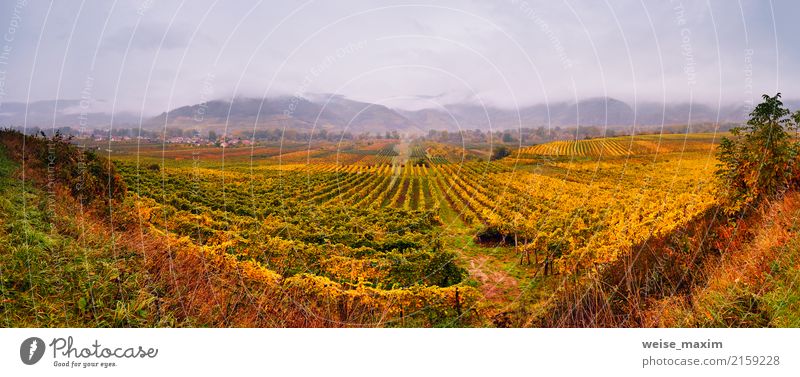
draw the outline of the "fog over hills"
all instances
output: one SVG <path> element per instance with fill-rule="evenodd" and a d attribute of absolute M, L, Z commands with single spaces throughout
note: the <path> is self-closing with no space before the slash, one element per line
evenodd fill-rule
<path fill-rule="evenodd" d="M 682 103 L 666 104 L 650 102 L 639 103 L 635 106 L 613 98 L 601 97 L 588 98 L 575 102 L 558 102 L 546 104 L 536 104 L 513 109 L 463 103 L 412 111 L 390 108 L 380 104 L 355 101 L 339 95 L 314 94 L 301 97 L 277 97 L 264 99 L 241 97 L 231 101 L 217 100 L 177 108 L 154 117 L 146 116 L 140 118 L 138 114 L 118 113 L 113 116 L 114 127 L 142 127 L 148 129 L 171 127 L 202 130 L 217 129 L 242 130 L 283 128 L 309 131 L 313 129 L 357 133 L 382 133 L 393 131 L 409 134 L 422 134 L 430 130 L 502 130 L 523 127 L 606 127 L 617 130 L 628 130 L 634 125 L 643 127 L 663 125 L 743 122 L 749 112 L 744 104 L 716 107 L 695 103 Z M 111 114 L 91 110 L 77 100 L 36 101 L 28 105 L 21 103 L 5 103 L 0 106 L 0 125 L 38 127 L 108 128 L 112 120 Z M 786 105 L 792 109 L 800 109 L 800 101 L 785 101 Z"/>
<path fill-rule="evenodd" d="M 43 129 L 54 127 L 63 127 L 67 126 L 78 129 L 82 127 L 91 128 L 97 128 L 108 127 L 111 123 L 118 124 L 138 124 L 140 116 L 129 112 L 118 112 L 112 115 L 111 113 L 92 109 L 92 105 L 78 100 L 63 99 L 59 100 L 37 101 L 28 104 L 19 102 L 3 102 L 0 106 L 0 127 L 26 127 L 30 128 L 37 127 Z"/>
<path fill-rule="evenodd" d="M 672 104 L 640 103 L 636 108 L 622 101 L 611 98 L 600 97 L 585 99 L 578 102 L 561 102 L 546 104 L 538 104 L 511 109 L 471 104 L 452 104 L 436 109 L 431 108 L 412 111 L 392 109 L 382 105 L 355 101 L 339 96 L 314 95 L 308 98 L 284 97 L 266 99 L 238 98 L 231 102 L 218 101 L 182 107 L 156 117 L 151 122 L 183 127 L 227 124 L 232 128 L 252 127 L 257 123 L 259 128 L 286 127 L 308 130 L 314 127 L 340 131 L 346 130 L 355 133 L 397 131 L 411 133 L 424 133 L 431 129 L 455 131 L 462 129 L 501 130 L 522 127 L 573 127 L 577 125 L 625 129 L 633 125 L 648 126 L 673 124 L 720 122 L 739 122 L 744 120 L 747 112 L 744 106 L 725 106 L 718 109 L 702 104 Z"/>

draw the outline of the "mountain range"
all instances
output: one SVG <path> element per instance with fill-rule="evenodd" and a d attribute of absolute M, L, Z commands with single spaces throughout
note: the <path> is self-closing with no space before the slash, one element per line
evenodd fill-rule
<path fill-rule="evenodd" d="M 437 109 L 406 110 L 390 108 L 384 105 L 357 101 L 338 95 L 310 95 L 302 97 L 275 97 L 266 99 L 239 97 L 231 101 L 217 100 L 177 108 L 153 117 L 145 117 L 142 123 L 143 128 L 157 129 L 163 126 L 204 130 L 227 126 L 230 130 L 265 129 L 285 127 L 302 131 L 317 130 L 382 133 L 392 131 L 410 134 L 425 133 L 429 130 L 501 130 L 522 127 L 572 127 L 607 126 L 611 129 L 626 129 L 632 126 L 652 126 L 694 123 L 733 123 L 745 121 L 748 112 L 744 104 L 726 105 L 719 108 L 697 103 L 639 103 L 634 107 L 625 102 L 610 97 L 594 97 L 578 101 L 528 105 L 513 109 L 462 103 L 446 105 Z M 109 113 L 82 111 L 78 100 L 53 100 L 29 103 L 3 103 L 0 107 L 0 126 L 20 126 L 27 120 L 28 127 L 69 126 L 75 128 L 82 126 L 92 128 L 107 127 L 113 118 Z M 114 127 L 138 127 L 140 118 L 137 114 L 118 113 L 113 116 Z M 800 101 L 784 101 L 788 108 L 800 110 Z"/>
<path fill-rule="evenodd" d="M 54 127 L 64 127 L 68 126 L 77 129 L 82 127 L 91 128 L 101 128 L 106 127 L 113 122 L 115 124 L 138 124 L 140 116 L 129 112 L 117 112 L 113 114 L 106 112 L 91 110 L 91 106 L 78 100 L 68 99 L 37 101 L 28 103 L 16 102 L 0 102 L 0 127 L 17 127 L 26 126 L 30 128 L 37 127 L 43 129 Z"/>

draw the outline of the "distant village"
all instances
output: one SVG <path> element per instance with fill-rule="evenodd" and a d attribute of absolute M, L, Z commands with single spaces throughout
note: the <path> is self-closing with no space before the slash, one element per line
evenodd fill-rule
<path fill-rule="evenodd" d="M 291 141 L 326 140 L 330 141 L 353 140 L 386 139 L 401 139 L 402 135 L 395 131 L 380 133 L 374 133 L 367 132 L 355 135 L 349 132 L 330 132 L 325 129 L 320 129 L 313 132 L 293 130 L 275 129 L 259 130 L 255 132 L 244 132 L 240 130 L 224 136 L 215 131 L 202 132 L 196 129 L 184 129 L 169 127 L 164 131 L 157 131 L 135 128 L 119 128 L 115 129 L 59 127 L 54 129 L 50 128 L 29 127 L 24 129 L 19 127 L 8 127 L 30 135 L 39 135 L 52 136 L 57 133 L 78 140 L 121 142 L 131 142 L 179 144 L 185 145 L 226 147 L 247 146 L 264 142 Z"/>
<path fill-rule="evenodd" d="M 183 129 L 175 127 L 168 127 L 162 131 L 158 131 L 136 128 L 85 128 L 78 129 L 70 127 L 50 128 L 29 127 L 24 129 L 17 127 L 10 127 L 27 134 L 51 136 L 57 133 L 79 140 L 98 142 L 120 142 L 161 143 L 225 148 L 230 147 L 249 146 L 254 144 L 285 141 L 307 142 L 310 140 L 335 142 L 357 140 L 370 140 L 381 139 L 385 140 L 418 139 L 443 143 L 462 144 L 494 143 L 512 145 L 532 145 L 557 140 L 572 140 L 619 136 L 636 134 L 724 132 L 737 125 L 736 123 L 701 123 L 689 127 L 685 124 L 659 127 L 640 127 L 626 130 L 592 126 L 588 127 L 529 127 L 514 129 L 487 131 L 477 129 L 453 131 L 441 130 L 430 130 L 425 135 L 411 135 L 401 134 L 397 131 L 352 133 L 348 132 L 330 131 L 323 128 L 312 131 L 289 129 L 266 129 L 253 132 L 238 130 L 224 136 L 213 130 L 205 132 L 195 129 Z"/>
<path fill-rule="evenodd" d="M 238 145 L 245 146 L 253 144 L 253 140 L 249 138 L 243 138 L 238 136 L 226 137 L 218 136 L 216 132 L 212 131 L 203 136 L 198 130 L 182 130 L 175 128 L 170 128 L 165 132 L 159 132 L 129 128 L 111 129 L 77 129 L 70 127 L 61 127 L 54 129 L 45 129 L 34 127 L 23 129 L 11 127 L 30 135 L 40 135 L 51 136 L 57 133 L 80 140 L 89 140 L 97 142 L 105 141 L 118 142 L 130 142 L 137 141 L 149 143 L 188 144 L 188 145 L 225 147 Z"/>

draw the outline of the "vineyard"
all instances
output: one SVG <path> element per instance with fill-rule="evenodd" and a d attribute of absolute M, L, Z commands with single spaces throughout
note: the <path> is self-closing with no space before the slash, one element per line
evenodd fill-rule
<path fill-rule="evenodd" d="M 671 134 L 669 135 L 644 135 L 571 141 L 559 141 L 522 148 L 518 151 L 518 156 L 526 159 L 534 156 L 587 157 L 607 157 L 630 156 L 679 152 L 700 152 L 713 150 L 709 147 L 717 142 L 721 136 L 706 134 Z"/>
<path fill-rule="evenodd" d="M 632 153 L 631 149 L 619 141 L 608 139 L 601 139 L 597 140 L 560 141 L 524 148 L 520 150 L 520 155 L 568 156 L 617 156 L 626 155 Z"/>
<path fill-rule="evenodd" d="M 525 266 L 521 273 L 548 276 L 586 272 L 616 260 L 650 237 L 665 234 L 707 210 L 716 201 L 711 180 L 713 139 L 704 134 L 660 139 L 650 136 L 551 143 L 522 149 L 519 154 L 606 156 L 602 161 L 550 161 L 546 167 L 512 156 L 496 162 L 458 162 L 430 155 L 431 146 L 411 144 L 404 162 L 392 143 L 374 145 L 364 150 L 341 150 L 335 153 L 362 157 L 351 163 L 336 163 L 332 153 L 325 162 L 314 162 L 322 152 L 303 150 L 276 155 L 281 161 L 232 162 L 222 167 L 218 161 L 198 160 L 189 165 L 185 160 L 168 161 L 159 169 L 141 169 L 149 162 L 121 157 L 116 162 L 130 188 L 138 194 L 145 220 L 165 232 L 187 237 L 199 245 L 224 248 L 238 258 L 253 260 L 285 277 L 306 274 L 323 277 L 339 284 L 364 285 L 379 289 L 409 288 L 419 285 L 445 287 L 470 281 L 463 255 L 447 246 L 448 233 L 474 234 L 476 240 L 507 249 L 507 258 Z M 646 157 L 657 150 L 665 151 L 656 162 Z"/>
<path fill-rule="evenodd" d="M 163 240 L 170 250 L 189 250 L 176 255 L 202 255 L 202 260 L 184 260 L 191 268 L 249 277 L 270 292 L 299 301 L 324 322 L 312 322 L 303 315 L 299 325 L 465 326 L 481 324 L 525 301 L 527 316 L 547 311 L 551 296 L 573 278 L 594 274 L 628 254 L 638 245 L 671 232 L 703 214 L 717 202 L 713 180 L 715 135 L 644 136 L 557 142 L 524 148 L 501 160 L 487 161 L 449 145 L 426 142 L 383 140 L 364 142 L 305 144 L 227 148 L 113 145 L 108 151 L 127 190 L 126 202 L 118 205 L 114 220 Z M 181 285 L 195 286 L 193 293 L 210 299 L 202 284 L 165 280 L 166 290 L 183 292 Z M 212 313 L 200 304 L 194 316 L 213 318 Z M 243 324 L 278 323 L 268 319 Z M 158 274 L 173 275 L 173 270 L 159 270 Z"/>

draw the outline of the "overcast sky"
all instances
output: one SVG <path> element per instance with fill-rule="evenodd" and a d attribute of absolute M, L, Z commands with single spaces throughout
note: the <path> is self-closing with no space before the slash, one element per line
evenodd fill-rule
<path fill-rule="evenodd" d="M 800 2 L 796 1 L 523 1 L 444 1 L 425 4 L 421 1 L 54 1 L 1 1 L 0 12 L 0 102 L 90 98 L 95 110 L 121 110 L 154 114 L 183 105 L 234 96 L 271 96 L 300 93 L 337 93 L 355 99 L 408 108 L 430 107 L 465 101 L 509 107 L 548 101 L 569 101 L 587 97 L 608 96 L 628 101 L 695 101 L 708 104 L 746 102 L 766 93 L 783 92 L 785 98 L 800 98 Z"/>

